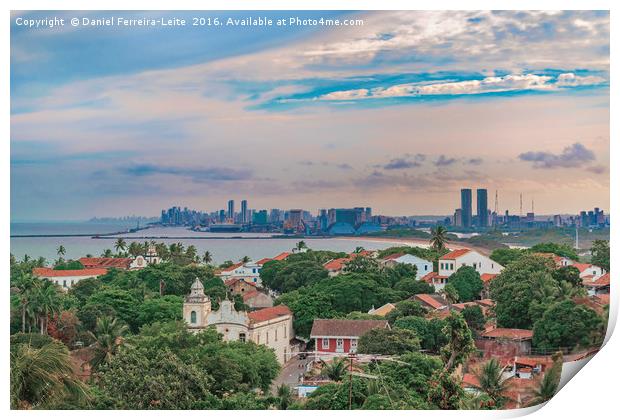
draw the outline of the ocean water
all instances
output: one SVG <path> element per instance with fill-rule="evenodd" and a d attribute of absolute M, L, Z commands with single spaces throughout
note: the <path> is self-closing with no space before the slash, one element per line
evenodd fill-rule
<path fill-rule="evenodd" d="M 57 236 L 35 237 L 11 237 L 10 251 L 20 260 L 26 254 L 34 258 L 42 256 L 50 262 L 58 257 L 56 251 L 61 244 L 66 248 L 65 258 L 76 259 L 87 254 L 98 256 L 107 248 L 113 249 L 117 237 L 124 237 L 128 243 L 134 240 L 140 242 L 153 240 L 169 244 L 181 241 L 185 246 L 193 245 L 197 248 L 199 255 L 208 250 L 212 255 L 214 264 L 218 264 L 228 260 L 237 261 L 246 256 L 256 260 L 266 257 L 272 257 L 282 252 L 291 251 L 301 239 L 297 238 L 272 238 L 270 234 L 238 233 L 222 233 L 194 232 L 184 228 L 172 227 L 168 228 L 157 227 L 149 229 L 102 238 L 93 238 L 89 236 L 61 237 Z M 90 223 L 74 223 L 64 224 L 48 223 L 44 224 L 22 223 L 11 224 L 11 235 L 51 235 L 74 234 L 102 234 L 126 230 L 128 226 L 116 225 L 103 225 Z M 345 238 L 325 238 L 309 239 L 304 239 L 309 248 L 342 252 L 351 252 L 358 246 L 368 249 L 382 249 L 406 243 L 398 240 L 390 241 L 381 240 Z"/>

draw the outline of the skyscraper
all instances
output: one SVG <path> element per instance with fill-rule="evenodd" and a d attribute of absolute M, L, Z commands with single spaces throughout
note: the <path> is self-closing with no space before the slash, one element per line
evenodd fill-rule
<path fill-rule="evenodd" d="M 486 189 L 477 189 L 477 210 L 478 226 L 483 227 L 488 227 L 488 198 Z"/>
<path fill-rule="evenodd" d="M 241 203 L 241 221 L 244 225 L 245 224 L 249 222 L 248 218 L 247 205 L 247 200 L 242 200 Z"/>
<path fill-rule="evenodd" d="M 461 189 L 461 213 L 462 227 L 472 227 L 472 189 Z"/>
<path fill-rule="evenodd" d="M 232 220 L 233 218 L 234 220 L 234 200 L 229 200 L 228 203 L 228 208 L 227 217 Z"/>

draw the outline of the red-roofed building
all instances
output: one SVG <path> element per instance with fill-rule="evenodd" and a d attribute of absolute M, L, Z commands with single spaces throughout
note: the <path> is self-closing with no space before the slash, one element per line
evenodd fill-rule
<path fill-rule="evenodd" d="M 51 268 L 43 267 L 33 269 L 33 274 L 35 277 L 47 279 L 66 290 L 70 288 L 75 284 L 81 280 L 89 278 L 94 278 L 107 274 L 107 269 L 103 268 L 97 268 L 70 270 L 55 270 Z"/>
<path fill-rule="evenodd" d="M 534 253 L 534 255 L 542 256 L 545 257 L 549 258 L 553 260 L 557 268 L 559 268 L 571 265 L 575 263 L 570 259 L 566 257 L 555 255 L 557 254 L 551 253 L 544 253 L 540 252 L 538 253 Z"/>
<path fill-rule="evenodd" d="M 278 256 L 273 257 L 273 260 L 280 261 L 285 260 L 289 256 L 292 254 L 289 252 L 283 252 L 277 255 Z"/>
<path fill-rule="evenodd" d="M 610 273 L 606 273 L 601 276 L 595 279 L 589 276 L 585 277 L 582 277 L 582 282 L 584 286 L 588 291 L 588 295 L 592 296 L 601 294 L 602 295 L 610 293 Z"/>
<path fill-rule="evenodd" d="M 240 278 L 230 278 L 232 279 L 225 280 L 224 283 L 226 287 L 228 292 L 232 294 L 243 294 L 249 291 L 253 291 L 257 290 L 256 284 L 248 282 L 244 279 Z"/>
<path fill-rule="evenodd" d="M 315 349 L 317 353 L 341 353 L 345 354 L 357 352 L 357 346 L 359 338 L 372 329 L 377 328 L 389 329 L 389 325 L 387 321 L 383 320 L 357 320 L 335 319 L 314 319 L 310 337 L 316 341 Z M 333 356 L 329 354 L 328 358 Z"/>
<path fill-rule="evenodd" d="M 273 300 L 268 294 L 261 292 L 257 290 L 250 290 L 252 291 L 245 292 L 242 296 L 244 304 L 254 310 L 259 309 L 271 307 L 273 306 Z"/>
<path fill-rule="evenodd" d="M 421 294 L 417 294 L 409 299 L 421 303 L 423 307 L 432 311 L 438 311 L 444 309 L 448 307 L 448 303 L 443 297 L 439 295 Z"/>
<path fill-rule="evenodd" d="M 420 279 L 420 281 L 426 282 L 434 287 L 436 292 L 440 291 L 444 288 L 447 283 L 448 276 L 443 276 L 434 271 L 427 274 Z"/>
<path fill-rule="evenodd" d="M 347 257 L 341 258 L 333 259 L 324 264 L 323 266 L 328 272 L 330 276 L 335 276 L 343 272 L 345 265 L 353 258 Z"/>
<path fill-rule="evenodd" d="M 585 283 L 586 281 L 590 282 L 594 281 L 598 279 L 606 273 L 606 270 L 598 266 L 592 264 L 584 263 L 573 263 L 572 266 L 578 269 L 580 273 L 580 277 Z"/>
<path fill-rule="evenodd" d="M 486 273 L 491 274 L 498 274 L 503 270 L 503 266 L 486 256 L 485 256 L 474 250 L 464 248 L 452 251 L 439 258 L 438 262 L 439 268 L 438 274 L 444 276 L 449 276 L 457 271 L 461 267 L 466 266 L 470 266 L 476 269 L 481 275 Z"/>
<path fill-rule="evenodd" d="M 289 308 L 284 305 L 269 307 L 249 312 L 236 310 L 232 301 L 225 299 L 221 301 L 218 310 L 212 310 L 210 298 L 204 292 L 204 287 L 197 278 L 191 288 L 190 294 L 186 297 L 183 307 L 183 317 L 190 331 L 196 332 L 212 326 L 221 334 L 224 341 L 251 341 L 258 344 L 263 344 L 273 349 L 279 362 L 283 364 L 290 359 L 292 353 L 297 347 L 293 327 L 293 315 Z"/>
<path fill-rule="evenodd" d="M 504 358 L 518 356 L 529 355 L 531 351 L 533 332 L 532 330 L 504 328 L 497 328 L 493 327 L 481 333 L 479 337 L 475 340 L 477 348 L 482 351 L 485 357 L 497 357 Z"/>
<path fill-rule="evenodd" d="M 93 268 L 105 268 L 107 269 L 112 268 L 125 270 L 129 270 L 133 261 L 131 258 L 116 258 L 94 257 L 83 257 L 78 260 L 86 269 Z"/>
<path fill-rule="evenodd" d="M 246 263 L 242 262 L 239 262 L 231 266 L 218 270 L 220 271 L 216 274 L 224 281 L 234 278 L 240 278 L 251 284 L 253 284 L 257 287 L 261 285 L 260 278 L 260 270 L 263 266 L 251 261 Z"/>

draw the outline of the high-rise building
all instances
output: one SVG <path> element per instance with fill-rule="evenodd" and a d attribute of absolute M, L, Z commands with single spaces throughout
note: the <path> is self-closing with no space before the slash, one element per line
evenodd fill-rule
<path fill-rule="evenodd" d="M 228 210 L 227 215 L 228 219 L 234 219 L 234 214 L 235 216 L 234 209 L 234 200 L 229 200 L 228 203 Z"/>
<path fill-rule="evenodd" d="M 462 222 L 461 227 L 472 227 L 472 189 L 461 189 L 461 218 Z"/>
<path fill-rule="evenodd" d="M 244 225 L 245 224 L 249 222 L 248 217 L 247 200 L 242 200 L 241 203 L 241 221 Z"/>
<path fill-rule="evenodd" d="M 453 222 L 454 226 L 462 226 L 462 213 L 461 209 L 456 209 L 454 213 L 453 220 L 454 218 Z"/>
<path fill-rule="evenodd" d="M 483 227 L 488 227 L 488 200 L 487 189 L 477 189 L 477 220 L 478 226 Z"/>

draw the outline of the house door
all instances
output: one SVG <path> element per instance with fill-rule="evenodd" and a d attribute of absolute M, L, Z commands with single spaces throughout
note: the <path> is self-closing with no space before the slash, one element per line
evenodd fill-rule
<path fill-rule="evenodd" d="M 342 338 L 338 338 L 336 342 L 336 352 L 344 352 L 344 341 Z"/>

